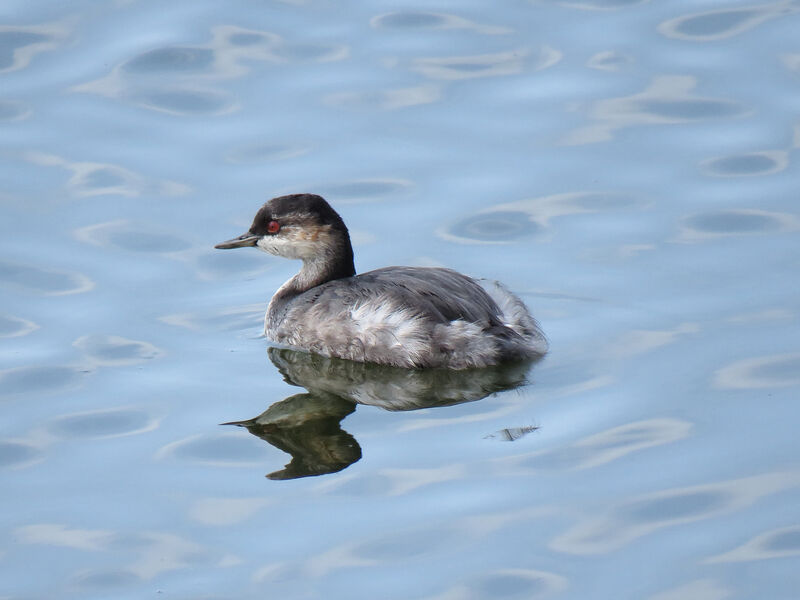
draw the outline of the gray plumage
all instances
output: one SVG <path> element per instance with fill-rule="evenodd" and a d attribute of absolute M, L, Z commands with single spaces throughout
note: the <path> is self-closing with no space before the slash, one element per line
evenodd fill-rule
<path fill-rule="evenodd" d="M 229 248 L 254 245 L 269 253 L 304 260 L 301 271 L 280 288 L 270 303 L 265 320 L 265 334 L 275 342 L 326 356 L 411 368 L 439 367 L 457 369 L 494 365 L 504 361 L 528 359 L 545 354 L 547 342 L 522 301 L 496 282 L 478 281 L 449 269 L 413 267 L 388 267 L 356 275 L 348 231 L 340 217 L 321 197 L 309 194 L 298 194 L 273 199 L 260 209 L 248 233 L 216 247 Z"/>

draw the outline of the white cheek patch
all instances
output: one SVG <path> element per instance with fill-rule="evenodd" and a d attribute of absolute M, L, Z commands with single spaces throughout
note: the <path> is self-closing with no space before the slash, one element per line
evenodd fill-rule
<path fill-rule="evenodd" d="M 272 236 L 263 236 L 257 241 L 256 245 L 260 250 L 276 255 L 280 254 L 277 249 Z"/>
<path fill-rule="evenodd" d="M 317 252 L 317 244 L 307 239 L 300 239 L 292 232 L 287 228 L 286 233 L 281 233 L 274 235 L 266 235 L 261 237 L 258 241 L 256 245 L 261 250 L 277 256 L 281 256 L 286 258 L 307 260 L 316 256 Z"/>

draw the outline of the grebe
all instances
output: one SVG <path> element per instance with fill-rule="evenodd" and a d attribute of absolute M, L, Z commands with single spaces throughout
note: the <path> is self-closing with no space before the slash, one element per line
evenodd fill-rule
<path fill-rule="evenodd" d="M 521 300 L 497 282 L 478 281 L 450 269 L 400 266 L 387 267 L 356 275 L 348 230 L 340 216 L 322 197 L 312 194 L 294 194 L 271 199 L 259 209 L 248 232 L 214 247 L 220 249 L 254 246 L 268 253 L 304 261 L 301 270 L 277 290 L 270 302 L 265 317 L 265 335 L 274 342 L 325 356 L 410 368 L 439 368 L 460 369 L 490 366 L 506 361 L 536 358 L 547 351 L 547 340 Z"/>

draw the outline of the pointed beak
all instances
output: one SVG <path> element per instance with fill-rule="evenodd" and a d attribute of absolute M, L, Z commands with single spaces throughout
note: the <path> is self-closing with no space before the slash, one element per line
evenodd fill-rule
<path fill-rule="evenodd" d="M 260 238 L 257 235 L 247 232 L 237 237 L 218 244 L 214 246 L 217 249 L 226 249 L 255 246 Z"/>

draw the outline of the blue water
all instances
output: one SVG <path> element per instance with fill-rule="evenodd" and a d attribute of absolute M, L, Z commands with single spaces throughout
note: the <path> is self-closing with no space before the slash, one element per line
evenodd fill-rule
<path fill-rule="evenodd" d="M 344 4 L 316 0 L 195 2 L 6 2 L 0 6 L 0 487 L 0 598 L 357 598 L 452 600 L 493 598 L 795 599 L 800 585 L 800 458 L 797 437 L 800 349 L 798 176 L 800 55 L 800 2 L 596 0 Z M 324 194 L 351 227 L 359 271 L 391 264 L 445 265 L 476 276 L 497 278 L 525 298 L 551 341 L 551 353 L 529 369 L 440 378 L 355 366 L 270 350 L 259 332 L 267 300 L 298 266 L 250 249 L 219 253 L 212 246 L 245 230 L 259 205 L 273 195 L 305 191 Z"/>

